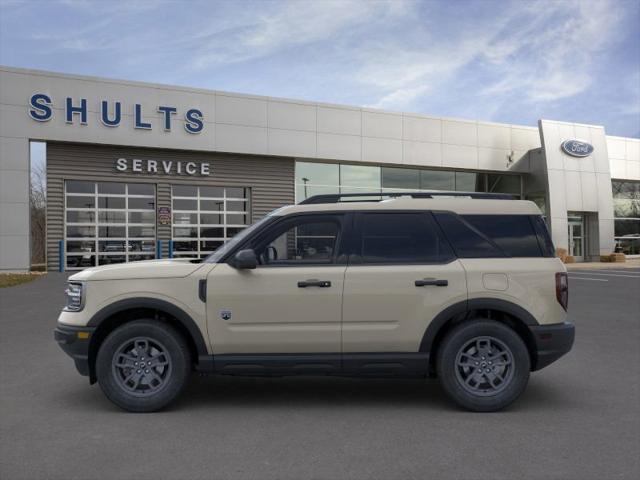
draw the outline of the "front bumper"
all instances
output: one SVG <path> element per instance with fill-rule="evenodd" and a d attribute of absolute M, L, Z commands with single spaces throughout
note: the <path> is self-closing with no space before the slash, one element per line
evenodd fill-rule
<path fill-rule="evenodd" d="M 573 345 L 575 336 L 575 326 L 571 323 L 566 322 L 557 324 L 532 326 L 529 327 L 534 337 L 536 347 L 537 357 L 533 370 L 539 370 L 549 365 L 570 351 Z"/>
<path fill-rule="evenodd" d="M 76 368 L 81 375 L 86 376 L 90 376 L 89 355 L 89 350 L 90 340 L 95 328 L 87 327 L 78 327 L 59 324 L 54 330 L 54 338 L 61 348 L 66 353 L 74 360 Z"/>

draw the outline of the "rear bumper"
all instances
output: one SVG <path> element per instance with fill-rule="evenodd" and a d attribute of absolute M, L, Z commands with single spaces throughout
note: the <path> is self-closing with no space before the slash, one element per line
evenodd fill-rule
<path fill-rule="evenodd" d="M 570 351 L 573 345 L 575 336 L 575 326 L 571 323 L 566 322 L 557 324 L 533 326 L 529 327 L 533 335 L 536 346 L 537 358 L 532 370 L 539 370 L 549 365 Z"/>
<path fill-rule="evenodd" d="M 95 329 L 90 327 L 77 327 L 58 324 L 54 331 L 54 339 L 59 344 L 63 351 L 69 355 L 74 361 L 76 368 L 81 375 L 86 376 L 90 376 L 89 357 L 89 346 L 91 337 Z"/>

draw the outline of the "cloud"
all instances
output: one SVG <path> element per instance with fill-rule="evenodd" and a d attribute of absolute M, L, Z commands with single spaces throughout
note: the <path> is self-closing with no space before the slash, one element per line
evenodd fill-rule
<path fill-rule="evenodd" d="M 517 95 L 525 102 L 550 102 L 574 96 L 586 90 L 592 83 L 593 56 L 610 44 L 617 34 L 616 29 L 622 18 L 622 13 L 612 2 L 601 0 L 588 2 L 566 0 L 562 2 L 554 1 L 504 4 L 503 16 L 480 20 L 479 24 L 459 34 L 449 31 L 439 31 L 436 25 L 423 24 L 421 28 L 434 30 L 442 36 L 424 34 L 427 41 L 418 46 L 391 43 L 365 56 L 360 72 L 364 83 L 377 87 L 382 92 L 373 106 L 384 108 L 404 109 L 424 94 L 447 89 L 448 84 L 461 82 L 460 77 L 484 75 L 482 84 L 478 84 L 477 95 L 488 97 L 507 97 Z"/>
<path fill-rule="evenodd" d="M 382 0 L 365 2 L 353 0 L 326 0 L 321 2 L 305 2 L 291 1 L 278 4 L 269 3 L 263 4 L 271 7 L 264 10 L 252 10 L 221 27 L 214 22 L 196 35 L 198 46 L 191 64 L 195 69 L 203 69 L 261 58 L 282 50 L 313 43 L 324 42 L 328 46 L 347 31 L 366 25 L 371 26 L 386 19 L 403 15 L 409 5 L 405 0 Z"/>

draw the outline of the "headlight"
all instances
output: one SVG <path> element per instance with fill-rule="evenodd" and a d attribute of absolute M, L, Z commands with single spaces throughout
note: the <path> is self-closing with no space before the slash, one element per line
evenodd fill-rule
<path fill-rule="evenodd" d="M 64 310 L 76 312 L 82 310 L 84 303 L 84 285 L 80 283 L 68 283 L 65 292 L 67 301 Z"/>

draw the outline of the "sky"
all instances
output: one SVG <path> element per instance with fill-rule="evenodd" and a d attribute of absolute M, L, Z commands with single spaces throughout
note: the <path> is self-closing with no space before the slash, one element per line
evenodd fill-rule
<path fill-rule="evenodd" d="M 0 61 L 2 65 L 323 102 L 345 104 L 440 116 L 536 126 L 539 118 L 603 125 L 609 135 L 640 137 L 640 0 L 563 0 L 543 1 L 437 0 L 207 1 L 178 1 L 0 0 Z"/>

